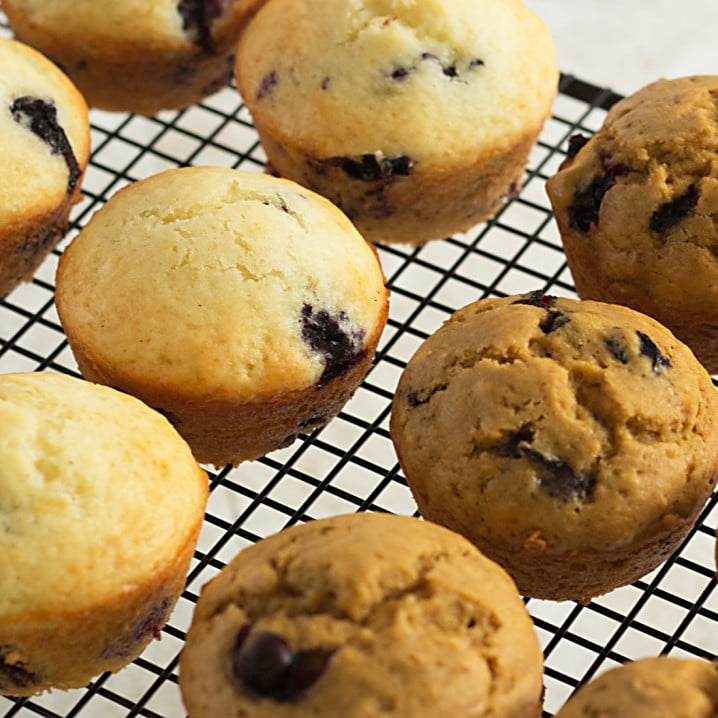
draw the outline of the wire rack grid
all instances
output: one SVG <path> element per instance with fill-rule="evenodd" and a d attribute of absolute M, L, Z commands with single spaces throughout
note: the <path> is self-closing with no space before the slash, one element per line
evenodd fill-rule
<path fill-rule="evenodd" d="M 175 718 L 185 715 L 177 683 L 177 660 L 200 588 L 242 548 L 289 525 L 336 514 L 368 510 L 414 514 L 417 510 L 397 463 L 388 430 L 392 395 L 401 371 L 420 343 L 458 308 L 485 296 L 501 296 L 537 289 L 565 296 L 576 296 L 542 185 L 562 161 L 567 138 L 577 130 L 588 135 L 599 127 L 617 94 L 563 75 L 554 111 L 529 159 L 523 190 L 491 221 L 465 233 L 414 249 L 401 246 L 379 246 L 379 256 L 392 293 L 390 316 L 372 371 L 339 416 L 325 427 L 260 460 L 210 474 L 211 492 L 205 521 L 185 590 L 159 640 L 153 641 L 140 658 L 119 673 L 100 676 L 83 690 L 58 691 L 27 699 L 0 698 L 0 717 Z M 53 305 L 53 282 L 58 256 L 80 227 L 122 186 L 169 168 L 191 165 L 218 165 L 262 172 L 266 160 L 248 114 L 234 88 L 227 88 L 193 108 L 147 117 L 92 111 L 92 157 L 83 186 L 84 200 L 75 207 L 70 234 L 43 264 L 32 282 L 19 287 L 0 303 L 0 372 L 46 370 L 78 375 Z M 545 653 L 545 717 L 554 714 L 576 687 L 611 666 L 627 660 L 664 653 L 712 658 L 718 654 L 718 592 L 713 560 L 718 509 L 718 494 L 714 494 L 679 552 L 642 580 L 584 605 L 526 600 Z M 0 14 L 0 35 L 10 35 Z"/>

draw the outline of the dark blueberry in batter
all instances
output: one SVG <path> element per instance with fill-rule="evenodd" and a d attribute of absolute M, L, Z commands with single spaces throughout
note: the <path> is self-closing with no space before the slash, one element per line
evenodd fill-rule
<path fill-rule="evenodd" d="M 496 453 L 500 456 L 510 458 L 521 458 L 524 452 L 532 442 L 534 437 L 534 430 L 528 425 L 524 425 L 515 432 L 508 434 L 504 442 L 496 448 Z"/>
<path fill-rule="evenodd" d="M 485 63 L 482 59 L 478 58 L 473 58 L 469 63 L 469 67 L 472 68 L 485 65 Z"/>
<path fill-rule="evenodd" d="M 621 340 L 614 338 L 605 339 L 605 344 L 608 350 L 616 360 L 623 364 L 628 364 L 628 356 L 626 352 L 626 347 Z"/>
<path fill-rule="evenodd" d="M 539 290 L 537 290 L 530 293 L 529 297 L 523 297 L 512 302 L 512 304 L 523 304 L 537 307 L 549 310 L 554 306 L 557 300 L 557 297 L 550 295 L 546 295 Z"/>
<path fill-rule="evenodd" d="M 330 76 L 325 76 L 322 80 L 321 85 L 320 85 L 322 90 L 327 90 L 330 84 L 331 80 Z"/>
<path fill-rule="evenodd" d="M 197 36 L 197 44 L 208 53 L 213 50 L 213 40 L 211 32 L 211 26 L 214 20 L 222 14 L 223 10 L 222 0 L 179 0 L 177 8 L 183 22 L 182 26 L 185 31 L 195 32 Z"/>
<path fill-rule="evenodd" d="M 339 165 L 351 178 L 369 182 L 377 181 L 390 182 L 395 175 L 409 175 L 413 170 L 414 163 L 411 159 L 405 156 L 390 158 L 375 154 L 363 154 L 359 160 L 348 158 L 336 158 Z"/>
<path fill-rule="evenodd" d="M 576 190 L 571 204 L 568 208 L 568 215 L 570 226 L 585 234 L 589 231 L 592 225 L 598 223 L 600 206 L 605 195 L 611 187 L 615 185 L 618 178 L 628 173 L 629 169 L 625 165 L 612 163 L 611 158 L 604 154 L 601 159 L 604 172 L 594 178 L 590 184 L 583 190 Z"/>
<path fill-rule="evenodd" d="M 46 143 L 50 148 L 52 154 L 62 154 L 69 171 L 68 188 L 68 194 L 74 190 L 80 177 L 81 172 L 72 148 L 64 131 L 57 121 L 57 111 L 54 103 L 28 96 L 24 96 L 15 99 L 10 108 L 14 120 L 31 131 Z"/>
<path fill-rule="evenodd" d="M 595 486 L 595 477 L 589 474 L 579 474 L 568 464 L 556 457 L 547 457 L 532 449 L 526 448 L 522 450 L 523 456 L 531 461 L 535 468 L 538 486 L 550 496 L 568 503 L 578 500 L 583 501 L 591 495 Z"/>
<path fill-rule="evenodd" d="M 389 77 L 393 80 L 402 80 L 406 78 L 410 74 L 410 70 L 406 68 L 400 67 L 391 72 Z"/>
<path fill-rule="evenodd" d="M 333 379 L 347 372 L 359 362 L 365 352 L 362 348 L 364 332 L 348 332 L 343 328 L 348 319 L 344 312 L 334 315 L 325 310 L 315 311 L 311 305 L 304 304 L 301 312 L 302 338 L 310 346 L 312 350 L 322 355 L 325 360 L 325 367 L 318 383 L 319 388 L 324 386 Z"/>
<path fill-rule="evenodd" d="M 282 702 L 289 702 L 297 700 L 319 679 L 326 669 L 334 651 L 323 649 L 316 649 L 294 652 L 281 636 L 268 632 L 251 632 L 246 625 L 241 628 L 230 654 L 230 663 L 232 672 L 242 687 L 251 692 Z"/>
<path fill-rule="evenodd" d="M 570 322 L 570 318 L 561 312 L 554 310 L 549 310 L 539 324 L 542 331 L 546 334 L 550 333 L 562 327 Z"/>
<path fill-rule="evenodd" d="M 644 333 L 636 331 L 639 341 L 639 354 L 648 358 L 652 364 L 652 368 L 655 373 L 660 373 L 661 367 L 671 368 L 671 362 L 659 349 L 650 337 Z"/>
<path fill-rule="evenodd" d="M 441 69 L 444 75 L 451 78 L 456 77 L 458 73 L 455 65 L 449 65 L 451 66 L 446 66 Z"/>
<path fill-rule="evenodd" d="M 434 54 L 429 52 L 423 52 L 421 55 L 421 59 L 424 60 L 430 59 L 431 60 L 436 60 L 440 59 Z"/>
<path fill-rule="evenodd" d="M 256 94 L 256 99 L 261 100 L 268 96 L 272 91 L 278 82 L 278 77 L 276 71 L 272 70 L 264 76 L 260 82 L 260 84 Z"/>
<path fill-rule="evenodd" d="M 571 136 L 568 141 L 567 156 L 572 159 L 576 156 L 582 147 L 588 142 L 588 138 L 582 134 L 578 133 Z"/>
<path fill-rule="evenodd" d="M 9 646 L 3 646 L 0 650 L 0 691 L 20 688 L 24 688 L 41 682 L 41 676 L 28 670 L 23 662 L 8 663 L 6 658 L 14 650 Z"/>
<path fill-rule="evenodd" d="M 664 234 L 683 219 L 687 217 L 695 207 L 700 197 L 700 191 L 696 185 L 691 185 L 685 193 L 668 202 L 664 203 L 656 210 L 652 214 L 650 220 L 650 229 L 660 234 Z"/>

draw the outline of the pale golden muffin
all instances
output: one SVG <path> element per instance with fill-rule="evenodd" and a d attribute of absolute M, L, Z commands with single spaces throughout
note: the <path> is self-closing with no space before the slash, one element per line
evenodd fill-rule
<path fill-rule="evenodd" d="M 322 424 L 338 413 L 368 371 L 388 313 L 388 295 L 376 253 L 335 206 L 296 184 L 273 177 L 227 169 L 206 167 L 171 170 L 132 185 L 119 192 L 96 214 L 63 254 L 57 274 L 57 309 L 83 376 L 132 393 L 166 414 L 188 442 L 199 460 L 217 465 L 255 459 Z"/>
<path fill-rule="evenodd" d="M 603 127 L 587 143 L 579 136 L 572 140 L 569 156 L 562 169 L 547 181 L 546 188 L 554 210 L 577 291 L 581 297 L 623 304 L 655 317 L 689 345 L 710 373 L 718 373 L 718 321 L 715 310 L 718 302 L 718 127 L 715 120 L 718 110 L 718 75 L 657 81 L 616 104 L 607 115 Z"/>
<path fill-rule="evenodd" d="M 663 656 L 655 658 L 646 658 L 611 669 L 580 689 L 556 715 L 556 718 L 714 718 L 718 715 L 718 663 L 699 659 L 676 658 Z"/>
<path fill-rule="evenodd" d="M 231 78 L 235 44 L 241 27 L 265 0 L 2 0 L 2 7 L 17 38 L 37 48 L 61 66 L 78 86 L 91 106 L 107 110 L 154 114 L 163 109 L 175 109 L 190 106 L 227 85 Z"/>
<path fill-rule="evenodd" d="M 241 552 L 219 575 L 203 588 L 180 660 L 180 686 L 189 718 L 375 718 L 381 716 L 449 718 L 534 718 L 541 713 L 542 655 L 533 625 L 512 581 L 501 568 L 483 556 L 463 538 L 439 526 L 413 518 L 374 513 L 341 516 L 287 529 Z"/>
<path fill-rule="evenodd" d="M 417 350 L 402 374 L 392 408 L 390 430 L 402 468 L 423 516 L 462 533 L 511 574 L 523 594 L 546 599 L 584 601 L 642 577 L 675 550 L 692 526 L 718 478 L 718 395 L 705 371 L 687 347 L 653 319 L 621 306 L 558 298 L 535 293 L 498 299 L 484 299 L 459 310 Z"/>
<path fill-rule="evenodd" d="M 18 42 L 0 38 L 0 187 L 0 297 L 5 296 L 23 280 L 29 281 L 37 268 L 67 230 L 70 208 L 81 196 L 80 186 L 89 156 L 89 124 L 87 107 L 82 97 L 65 75 L 52 63 L 36 51 Z"/>
<path fill-rule="evenodd" d="M 558 74 L 553 46 L 544 23 L 519 0 L 273 0 L 261 9 L 240 36 L 235 73 L 239 90 L 252 115 L 273 170 L 323 194 L 343 209 L 370 241 L 419 243 L 466 229 L 492 216 L 521 185 L 524 165 L 548 113 L 557 90 Z"/>
<path fill-rule="evenodd" d="M 0 641 L 0 694 L 31 695 L 48 689 L 81 687 L 103 671 L 116 671 L 135 658 L 164 624 L 183 588 L 203 516 L 208 490 L 206 475 L 198 467 L 184 441 L 163 417 L 133 398 L 109 388 L 55 373 L 0 375 Z"/>

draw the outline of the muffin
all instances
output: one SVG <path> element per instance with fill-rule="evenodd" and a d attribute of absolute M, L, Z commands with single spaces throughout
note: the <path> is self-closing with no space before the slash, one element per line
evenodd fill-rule
<path fill-rule="evenodd" d="M 161 110 L 187 107 L 227 85 L 231 78 L 236 39 L 243 24 L 265 0 L 161 0 L 116 2 L 111 0 L 3 0 L 2 7 L 17 38 L 38 49 L 59 64 L 78 86 L 91 106 L 107 110 L 153 114 Z"/>
<path fill-rule="evenodd" d="M 228 169 L 204 167 L 170 170 L 124 188 L 96 213 L 62 256 L 56 277 L 58 314 L 84 377 L 128 391 L 165 414 L 185 438 L 200 461 L 219 465 L 257 458 L 331 419 L 351 396 L 370 367 L 388 312 L 388 296 L 377 254 L 339 210 L 324 199 L 286 180 Z"/>
<path fill-rule="evenodd" d="M 326 519 L 287 529 L 241 552 L 219 575 L 203 588 L 180 660 L 179 684 L 190 718 L 239 715 L 254 718 L 323 718 L 397 715 L 403 718 L 473 716 L 522 718 L 540 716 L 542 688 L 542 655 L 532 623 L 511 579 L 460 536 L 419 519 L 385 514 L 355 514 Z"/>
<path fill-rule="evenodd" d="M 206 475 L 198 467 L 187 446 L 165 419 L 137 400 L 108 388 L 55 373 L 0 375 L 0 580 L 0 694 L 31 695 L 48 689 L 81 687 L 102 671 L 116 671 L 135 658 L 164 624 L 182 590 L 203 516 L 208 490 Z"/>
<path fill-rule="evenodd" d="M 343 209 L 369 241 L 402 242 L 415 245 L 467 229 L 492 216 L 521 185 L 524 165 L 556 95 L 558 76 L 553 46 L 544 23 L 519 0 L 431 0 L 420 3 L 386 0 L 357 3 L 350 0 L 274 0 L 261 9 L 240 36 L 235 74 L 239 90 L 252 116 L 273 170 L 322 194 Z"/>
<path fill-rule="evenodd" d="M 714 718 L 718 713 L 718 663 L 699 659 L 677 658 L 662 656 L 655 658 L 645 658 L 610 670 L 579 690 L 557 714 L 555 718 L 592 718 L 599 715 L 603 718 L 679 718 Z"/>
<path fill-rule="evenodd" d="M 715 122 L 718 75 L 657 81 L 611 107 L 601 129 L 588 141 L 580 136 L 573 138 L 565 165 L 546 184 L 578 293 L 581 297 L 623 304 L 655 317 L 689 345 L 711 374 L 718 372 L 718 321 L 714 312 L 718 299 L 718 129 Z"/>
<path fill-rule="evenodd" d="M 5 296 L 23 280 L 29 281 L 37 268 L 67 230 L 70 208 L 81 197 L 80 186 L 89 156 L 89 124 L 87 107 L 82 97 L 65 75 L 38 52 L 18 42 L 0 38 L 0 66 L 4 70 L 0 82 L 0 141 L 3 157 L 0 167 L 0 297 Z"/>
<path fill-rule="evenodd" d="M 707 373 L 686 346 L 653 319 L 622 306 L 533 294 L 478 301 L 458 311 L 418 349 L 402 373 L 393 404 L 390 431 L 403 470 L 421 512 L 427 518 L 463 534 L 511 574 L 523 594 L 544 599 L 583 601 L 640 578 L 678 548 L 709 496 L 718 476 L 718 396 Z"/>

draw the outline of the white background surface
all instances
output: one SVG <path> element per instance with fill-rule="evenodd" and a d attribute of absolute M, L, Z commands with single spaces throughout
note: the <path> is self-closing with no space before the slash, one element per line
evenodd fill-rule
<path fill-rule="evenodd" d="M 718 0 L 561 0 L 524 0 L 527 4 L 545 20 L 552 34 L 557 50 L 559 66 L 562 71 L 623 94 L 629 94 L 660 77 L 671 78 L 695 74 L 718 74 Z"/>

